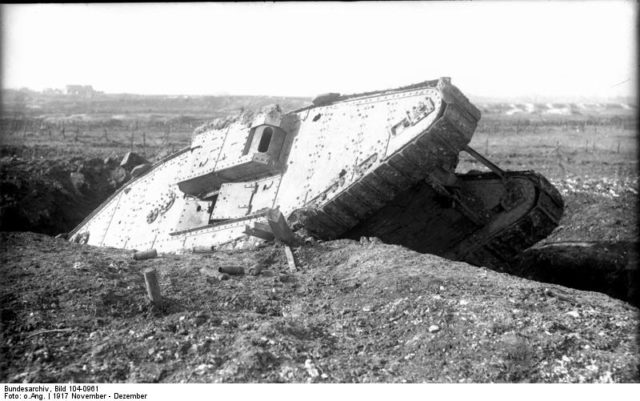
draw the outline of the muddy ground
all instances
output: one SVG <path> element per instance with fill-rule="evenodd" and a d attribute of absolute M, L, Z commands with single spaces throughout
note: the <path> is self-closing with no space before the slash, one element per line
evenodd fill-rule
<path fill-rule="evenodd" d="M 638 308 L 605 295 L 536 282 L 375 242 L 342 240 L 308 244 L 296 250 L 300 271 L 289 271 L 282 248 L 270 244 L 258 250 L 168 256 L 135 262 L 128 251 L 83 246 L 35 233 L 2 233 L 1 336 L 0 381 L 10 382 L 442 382 L 639 382 L 637 336 Z M 164 303 L 157 308 L 147 301 L 142 271 L 153 266 L 159 274 Z M 219 266 L 237 265 L 247 267 L 259 263 L 265 268 L 259 276 L 242 275 L 219 281 L 212 272 Z"/>

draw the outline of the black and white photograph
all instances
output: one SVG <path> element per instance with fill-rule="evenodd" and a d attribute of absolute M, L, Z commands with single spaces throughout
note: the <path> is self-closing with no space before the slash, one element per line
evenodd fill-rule
<path fill-rule="evenodd" d="M 0 219 L 0 377 L 3 399 L 200 399 L 197 391 L 226 398 L 247 387 L 225 387 L 221 383 L 309 383 L 290 399 L 314 398 L 316 389 L 340 396 L 335 384 L 385 383 L 395 386 L 363 387 L 372 396 L 397 397 L 413 384 L 510 383 L 640 383 L 638 236 L 638 116 L 637 1 L 612 1 L 520 1 L 5 4 L 1 6 Z M 251 387 L 253 398 L 293 391 L 294 385 Z M 620 386 L 605 386 L 598 398 L 611 397 Z"/>

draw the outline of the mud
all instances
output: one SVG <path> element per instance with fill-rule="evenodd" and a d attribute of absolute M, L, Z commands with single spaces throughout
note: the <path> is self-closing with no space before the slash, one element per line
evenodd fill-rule
<path fill-rule="evenodd" d="M 310 243 L 294 250 L 301 270 L 290 271 L 282 248 L 271 245 L 252 251 L 216 252 L 207 254 L 167 255 L 135 262 L 130 251 L 85 246 L 33 233 L 0 233 L 0 289 L 1 311 L 0 382 L 470 382 L 638 382 L 638 309 L 609 296 L 540 283 L 370 240 L 360 242 L 345 240 Z M 151 266 L 158 272 L 163 304 L 155 308 L 147 298 L 142 272 Z M 222 266 L 250 266 L 261 264 L 261 274 L 229 276 L 222 282 L 208 273 Z"/>

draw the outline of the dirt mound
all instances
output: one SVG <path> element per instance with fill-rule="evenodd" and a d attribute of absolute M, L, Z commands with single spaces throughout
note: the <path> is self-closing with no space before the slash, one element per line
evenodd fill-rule
<path fill-rule="evenodd" d="M 52 234 L 68 232 L 129 178 L 127 171 L 120 167 L 118 157 L 111 157 L 104 159 L 75 157 L 68 160 L 60 159 L 27 159 L 14 155 L 0 157 L 0 231 L 31 231 Z"/>
<path fill-rule="evenodd" d="M 84 246 L 31 233 L 0 233 L 1 315 L 0 381 L 8 382 L 375 382 L 479 382 L 504 381 L 563 382 L 638 382 L 638 345 L 634 336 L 638 326 L 638 309 L 604 295 L 535 282 L 377 242 L 343 240 L 309 245 L 295 250 L 301 271 L 289 272 L 282 248 L 268 246 L 252 251 L 167 256 L 135 262 L 128 251 Z M 251 266 L 258 262 L 265 267 L 260 276 L 234 276 L 221 282 L 205 273 L 225 265 Z M 150 266 L 157 269 L 164 301 L 161 307 L 152 307 L 146 299 L 142 271 Z"/>

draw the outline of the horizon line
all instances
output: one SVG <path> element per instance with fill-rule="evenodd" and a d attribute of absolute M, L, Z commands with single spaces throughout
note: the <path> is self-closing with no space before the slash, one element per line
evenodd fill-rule
<path fill-rule="evenodd" d="M 535 99 L 598 99 L 602 100 L 619 99 L 635 100 L 637 104 L 637 94 L 633 95 L 626 95 L 622 94 L 614 95 L 563 94 L 557 95 L 525 94 L 503 95 L 495 95 L 464 93 L 469 98 L 475 98 L 487 102 L 525 100 L 535 101 Z M 201 94 L 187 93 L 151 93 L 129 92 L 109 92 L 95 89 L 92 85 L 88 84 L 81 85 L 77 84 L 69 84 L 69 86 L 91 86 L 97 96 L 119 96 L 126 95 L 130 96 L 169 97 L 273 97 L 297 99 L 312 99 L 318 95 L 306 96 L 302 95 L 262 94 L 254 94 L 232 93 L 227 91 L 223 91 L 216 93 Z M 43 95 L 50 95 L 45 90 L 54 90 L 63 91 L 59 95 L 80 97 L 84 96 L 66 94 L 64 88 L 47 88 L 39 90 L 28 87 L 12 88 L 3 88 L 2 91 L 13 91 L 20 92 L 28 91 L 37 93 Z"/>

